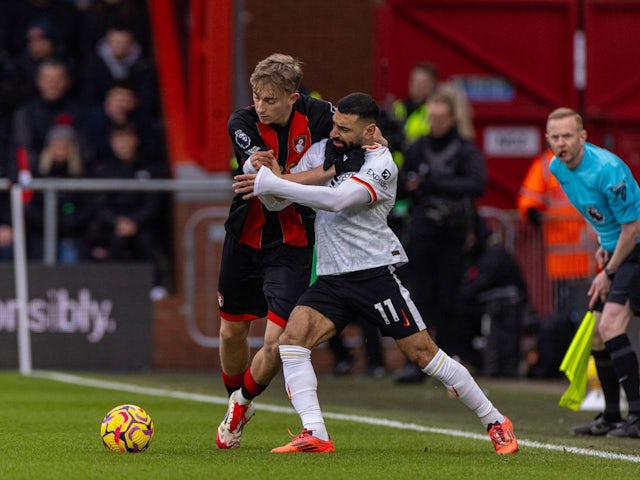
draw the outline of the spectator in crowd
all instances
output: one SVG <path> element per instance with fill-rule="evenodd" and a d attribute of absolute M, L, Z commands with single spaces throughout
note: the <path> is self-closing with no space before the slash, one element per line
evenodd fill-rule
<path fill-rule="evenodd" d="M 438 87 L 439 91 L 446 94 L 452 98 L 454 102 L 454 114 L 459 135 L 464 139 L 471 140 L 475 140 L 475 129 L 473 123 L 473 109 L 469 100 L 464 90 L 454 81 L 439 82 Z"/>
<path fill-rule="evenodd" d="M 429 62 L 418 62 L 413 65 L 409 73 L 407 88 L 408 96 L 403 99 L 395 99 L 388 108 L 382 111 L 379 124 L 383 135 L 388 139 L 391 153 L 398 168 L 402 167 L 407 148 L 420 137 L 429 133 L 429 122 L 427 114 L 427 99 L 435 91 L 438 84 L 438 71 L 436 66 Z M 403 242 L 405 245 L 408 226 L 408 216 L 409 202 L 407 198 L 397 199 L 388 219 L 389 225 Z M 411 365 L 406 368 L 413 368 Z"/>
<path fill-rule="evenodd" d="M 94 2 L 94 0 L 69 0 L 67 1 L 72 1 L 76 8 L 81 14 L 89 9 L 90 7 Z M 84 19 L 83 18 L 82 23 L 84 23 Z"/>
<path fill-rule="evenodd" d="M 69 74 L 73 77 L 74 71 L 74 63 L 71 58 L 66 57 L 63 49 L 58 45 L 56 29 L 50 19 L 44 17 L 33 20 L 29 25 L 26 31 L 24 47 L 18 55 L 15 61 L 17 79 L 16 83 L 17 89 L 18 101 L 23 101 L 37 93 L 36 84 L 36 76 L 38 67 L 42 61 L 51 58 L 59 58 L 64 59 L 69 70 Z"/>
<path fill-rule="evenodd" d="M 70 190 L 57 192 L 57 262 L 63 264 L 73 264 L 88 258 L 89 225 L 95 214 L 91 200 L 86 192 Z M 69 125 L 54 125 L 47 134 L 44 148 L 40 155 L 35 176 L 43 178 L 84 178 L 84 163 L 81 157 L 76 131 Z M 44 202 L 42 191 L 35 191 L 33 197 L 25 206 L 25 220 L 27 235 L 27 249 L 29 258 L 35 260 L 43 260 Z"/>
<path fill-rule="evenodd" d="M 383 113 L 383 118 L 380 126 L 382 133 L 389 142 L 389 147 L 392 152 L 396 164 L 401 167 L 404 160 L 404 154 L 409 146 L 419 138 L 429 133 L 429 122 L 427 114 L 427 101 L 436 89 L 438 82 L 438 70 L 434 64 L 427 62 L 420 62 L 413 65 L 409 73 L 407 90 L 408 94 L 407 98 L 394 100 L 389 109 Z"/>
<path fill-rule="evenodd" d="M 108 89 L 104 100 L 101 104 L 90 107 L 87 112 L 86 131 L 88 143 L 92 150 L 90 154 L 91 163 L 96 166 L 111 155 L 109 144 L 109 133 L 112 128 L 130 123 L 134 124 L 140 136 L 140 149 L 145 158 L 153 159 L 160 156 L 161 135 L 155 131 L 153 118 L 138 108 L 138 96 L 130 81 L 117 81 Z"/>
<path fill-rule="evenodd" d="M 145 54 L 150 54 L 151 50 L 150 46 L 151 34 L 149 14 L 146 0 L 93 0 L 88 8 L 84 9 L 81 34 L 83 47 L 86 55 L 92 52 L 98 43 L 105 35 L 110 25 L 116 23 L 130 27 L 135 37 L 141 45 Z"/>
<path fill-rule="evenodd" d="M 80 133 L 83 123 L 84 107 L 78 100 L 69 93 L 71 86 L 71 81 L 66 64 L 61 59 L 52 58 L 42 61 L 37 70 L 36 79 L 37 95 L 25 101 L 17 107 L 13 115 L 9 157 L 9 178 L 17 178 L 17 153 L 19 148 L 25 148 L 28 154 L 29 168 L 32 173 L 36 170 L 38 156 L 44 146 L 45 138 L 50 128 L 55 124 L 64 123 L 74 127 L 79 134 L 82 156 L 86 150 Z"/>
<path fill-rule="evenodd" d="M 155 115 L 157 111 L 157 92 L 155 70 L 151 58 L 145 55 L 133 32 L 129 27 L 122 25 L 112 25 L 107 30 L 104 37 L 97 43 L 96 47 L 85 63 L 85 71 L 83 83 L 83 97 L 88 104 L 101 104 L 104 100 L 107 92 L 114 83 L 125 80 L 129 81 L 135 89 L 139 97 L 139 107 L 144 111 Z"/>
<path fill-rule="evenodd" d="M 6 47 L 10 54 L 15 57 L 23 49 L 25 33 L 32 22 L 37 19 L 45 19 L 55 26 L 59 44 L 65 54 L 78 59 L 80 41 L 81 16 L 77 8 L 71 3 L 66 0 L 24 0 L 8 1 L 3 2 L 2 20 L 5 33 L 5 39 Z"/>
<path fill-rule="evenodd" d="M 464 249 L 476 200 L 486 189 L 487 175 L 485 161 L 480 150 L 472 141 L 462 138 L 458 131 L 453 97 L 439 91 L 430 97 L 427 104 L 430 127 L 429 134 L 421 137 L 407 150 L 400 176 L 399 197 L 408 196 L 412 202 L 407 250 L 411 261 L 407 269 L 408 287 L 420 310 L 428 320 L 438 344 L 454 355 L 459 355 L 460 349 L 458 341 L 459 321 L 456 310 L 464 267 Z M 397 377 L 398 382 L 412 382 L 424 379 L 424 374 L 407 364 Z"/>
<path fill-rule="evenodd" d="M 497 234 L 492 234 L 483 218 L 477 212 L 472 219 L 473 228 L 469 232 L 466 243 L 467 259 L 468 263 L 461 290 L 461 328 L 460 335 L 463 341 L 461 348 L 461 361 L 480 367 L 484 375 L 494 377 L 515 377 L 519 376 L 520 344 L 521 328 L 527 302 L 527 290 L 522 272 L 515 257 L 501 244 Z M 479 362 L 475 354 L 476 349 L 482 351 L 482 358 Z M 480 340 L 481 346 L 473 340 Z"/>
<path fill-rule="evenodd" d="M 96 196 L 96 204 L 98 223 L 96 242 L 92 247 L 92 257 L 97 260 L 143 260 L 151 262 L 154 268 L 154 285 L 150 293 L 152 299 L 161 299 L 167 294 L 164 285 L 164 260 L 160 245 L 156 240 L 154 226 L 161 219 L 162 195 L 156 192 L 120 191 L 118 192 L 99 192 Z M 166 174 L 156 165 L 149 162 L 140 155 L 139 148 L 140 139 L 138 133 L 132 123 L 113 127 L 110 136 L 110 148 L 113 153 L 107 162 L 97 170 L 98 178 L 146 179 L 162 177 Z"/>

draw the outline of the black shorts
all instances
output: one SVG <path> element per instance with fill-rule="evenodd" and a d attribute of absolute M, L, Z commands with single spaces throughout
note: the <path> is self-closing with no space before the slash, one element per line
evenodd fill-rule
<path fill-rule="evenodd" d="M 632 311 L 636 314 L 640 313 L 640 246 L 637 245 L 618 269 L 614 276 L 610 290 L 607 298 L 607 302 L 612 302 L 624 305 L 629 300 Z"/>
<path fill-rule="evenodd" d="M 298 304 L 310 307 L 320 312 L 334 323 L 338 332 L 358 317 L 379 328 L 381 334 L 396 339 L 400 339 L 427 328 L 407 290 L 393 272 L 392 267 L 379 267 L 372 269 L 340 275 L 319 276 L 316 280 L 299 299 Z"/>
<path fill-rule="evenodd" d="M 292 310 L 301 294 L 305 291 L 309 284 L 311 271 L 313 247 L 294 247 L 286 244 L 271 248 L 258 250 L 239 244 L 229 235 L 225 235 L 218 286 L 218 300 L 221 318 L 231 321 L 251 321 L 266 316 L 271 321 L 284 327 Z"/>

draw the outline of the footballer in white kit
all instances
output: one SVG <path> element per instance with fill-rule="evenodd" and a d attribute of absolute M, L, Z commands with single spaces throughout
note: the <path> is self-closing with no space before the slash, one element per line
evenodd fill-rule
<path fill-rule="evenodd" d="M 311 182 L 329 178 L 327 169 L 336 168 L 326 185 L 304 185 L 280 178 L 267 166 L 262 166 L 257 175 L 237 175 L 236 194 L 250 187 L 269 209 L 279 209 L 292 202 L 318 209 L 315 221 L 318 277 L 299 299 L 278 342 L 287 393 L 302 423 L 302 432 L 285 445 L 272 449 L 272 453 L 335 453 L 335 447 L 326 427 L 317 395 L 318 382 L 311 360 L 311 350 L 341 330 L 357 316 L 378 327 L 382 334 L 393 337 L 400 351 L 425 373 L 437 379 L 468 408 L 474 411 L 484 426 L 498 455 L 518 452 L 518 446 L 511 421 L 495 408 L 465 367 L 451 358 L 433 342 L 418 311 L 406 290 L 394 273 L 396 266 L 409 261 L 399 241 L 387 224 L 387 215 L 394 204 L 398 171 L 387 148 L 375 143 L 379 109 L 371 96 L 358 92 L 346 96 L 337 103 L 330 140 L 313 144 L 296 167 L 299 172 L 292 180 Z"/>
<path fill-rule="evenodd" d="M 354 181 L 359 185 L 367 189 L 371 200 L 369 204 L 356 205 L 340 212 L 317 210 L 315 222 L 316 244 L 318 255 L 317 275 L 332 275 L 362 270 L 385 265 L 399 265 L 408 262 L 406 254 L 399 240 L 387 225 L 387 217 L 394 205 L 398 172 L 388 149 L 378 144 L 365 147 L 365 162 L 360 171 L 345 173 L 330 180 L 327 185 L 337 189 L 342 183 Z M 327 139 L 313 145 L 292 172 L 316 167 L 323 164 Z"/>
<path fill-rule="evenodd" d="M 315 230 L 317 255 L 317 280 L 299 299 L 298 304 L 314 308 L 333 321 L 340 332 L 358 314 L 377 326 L 383 334 L 399 339 L 426 328 L 423 320 L 405 288 L 394 274 L 395 268 L 407 262 L 408 258 L 399 240 L 387 224 L 387 217 L 395 202 L 398 170 L 388 149 L 381 144 L 362 146 L 365 151 L 364 162 L 358 172 L 347 172 L 333 177 L 323 186 L 302 185 L 281 179 L 267 168 L 261 168 L 255 180 L 254 191 L 268 208 L 280 209 L 293 202 L 316 208 Z M 291 173 L 313 169 L 324 163 L 327 139 L 311 146 Z M 285 201 L 277 201 L 274 196 Z"/>

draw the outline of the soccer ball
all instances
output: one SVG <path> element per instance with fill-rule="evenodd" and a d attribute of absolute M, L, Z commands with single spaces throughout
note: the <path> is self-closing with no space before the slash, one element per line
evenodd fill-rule
<path fill-rule="evenodd" d="M 154 431 L 154 425 L 152 420 L 148 413 L 142 408 L 138 406 L 130 404 L 126 404 L 117 406 L 108 412 L 102 421 L 100 432 L 105 447 L 111 451 L 116 452 L 126 452 L 135 453 L 143 451 L 148 447 L 153 437 Z"/>

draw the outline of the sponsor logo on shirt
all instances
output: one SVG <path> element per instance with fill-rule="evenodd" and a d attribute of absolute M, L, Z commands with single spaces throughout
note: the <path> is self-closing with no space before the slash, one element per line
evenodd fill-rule
<path fill-rule="evenodd" d="M 386 191 L 389 187 L 387 181 L 391 176 L 391 174 L 386 168 L 383 172 L 379 173 L 375 171 L 371 168 L 368 168 L 366 174 L 367 176 L 371 178 L 371 180 L 379 185 L 382 189 Z"/>

